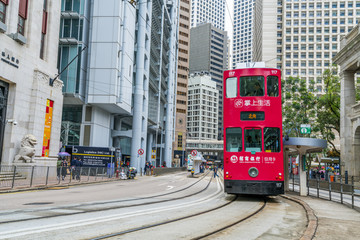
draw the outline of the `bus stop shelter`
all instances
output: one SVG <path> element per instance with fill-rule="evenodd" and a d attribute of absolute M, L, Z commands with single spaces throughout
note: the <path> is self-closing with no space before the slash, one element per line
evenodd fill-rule
<path fill-rule="evenodd" d="M 306 138 L 291 137 L 289 138 L 284 138 L 283 142 L 284 156 L 284 166 L 287 167 L 289 163 L 289 153 L 297 152 L 299 155 L 299 166 L 300 188 L 300 196 L 307 196 L 306 175 L 306 165 L 305 161 L 306 157 L 306 154 L 311 153 L 318 153 L 327 147 L 327 141 L 322 139 Z M 288 169 L 285 169 L 285 191 L 289 191 L 289 173 Z"/>

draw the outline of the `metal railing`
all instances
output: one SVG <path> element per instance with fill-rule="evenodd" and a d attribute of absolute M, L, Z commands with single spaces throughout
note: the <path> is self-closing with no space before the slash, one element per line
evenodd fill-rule
<path fill-rule="evenodd" d="M 313 196 L 318 198 L 341 203 L 342 204 L 347 205 L 353 209 L 360 211 L 360 186 L 356 187 L 355 185 L 354 176 L 349 176 L 350 180 L 348 184 L 345 184 L 343 176 L 339 175 L 334 178 L 323 179 L 319 178 L 311 179 L 308 177 L 306 182 L 307 192 L 307 196 Z M 289 191 L 300 192 L 299 179 L 294 177 L 290 177 L 289 186 Z"/>
<path fill-rule="evenodd" d="M 72 183 L 87 182 L 92 182 L 107 181 L 113 179 L 127 179 L 128 171 L 128 167 L 122 167 L 118 169 L 113 168 L 97 167 L 67 167 L 45 166 L 18 166 L 0 165 L 0 190 L 19 188 L 24 188 L 57 185 L 67 185 Z"/>

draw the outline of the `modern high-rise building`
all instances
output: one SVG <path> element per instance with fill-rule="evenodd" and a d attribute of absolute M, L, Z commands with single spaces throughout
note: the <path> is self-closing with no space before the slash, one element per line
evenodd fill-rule
<path fill-rule="evenodd" d="M 360 1 L 298 1 L 294 0 L 280 1 L 271 0 L 273 1 L 256 1 L 257 9 L 256 23 L 262 20 L 263 24 L 254 24 L 263 27 L 256 30 L 256 36 L 262 40 L 256 39 L 254 47 L 254 61 L 264 61 L 269 63 L 273 67 L 282 68 L 283 79 L 298 76 L 308 82 L 315 81 L 315 92 L 323 94 L 324 90 L 322 79 L 322 73 L 327 69 L 331 68 L 332 64 L 332 59 L 340 49 L 340 37 L 350 32 L 360 19 Z M 275 57 L 276 62 L 272 61 Z"/>
<path fill-rule="evenodd" d="M 210 75 L 204 73 L 195 73 L 190 75 L 189 81 L 188 104 L 188 117 L 187 126 L 189 137 L 189 139 L 204 140 L 216 140 L 218 136 L 218 119 L 219 93 L 216 87 L 216 83 L 212 81 Z"/>
<path fill-rule="evenodd" d="M 222 95 L 223 71 L 228 68 L 228 50 L 227 46 L 228 42 L 227 32 L 222 30 L 215 27 L 210 23 L 206 23 L 190 29 L 190 73 L 205 72 L 210 74 L 211 78 L 215 83 L 221 97 Z M 218 127 L 219 139 L 223 138 L 222 137 L 222 98 L 219 98 Z M 191 84 L 190 80 L 188 84 Z"/>
<path fill-rule="evenodd" d="M 63 103 L 62 88 L 62 82 L 56 76 L 58 71 L 56 65 L 59 36 L 60 2 L 47 0 L 39 1 L 20 0 L 14 1 L 0 0 L 0 165 L 28 164 L 33 156 L 36 165 L 56 166 L 57 155 L 59 151 L 61 120 L 61 112 Z M 26 151 L 20 148 L 25 147 Z"/>
<path fill-rule="evenodd" d="M 225 24 L 225 8 L 226 0 L 192 0 L 191 3 L 191 28 L 198 26 L 200 24 L 207 23 L 211 23 L 216 27 L 222 30 L 224 30 Z"/>
<path fill-rule="evenodd" d="M 234 24 L 233 34 L 232 55 L 232 68 L 236 68 L 236 63 L 250 62 L 252 61 L 253 47 L 253 42 L 254 20 L 254 8 L 255 0 L 234 0 L 234 20 L 233 18 Z"/>
<path fill-rule="evenodd" d="M 165 161 L 170 167 L 172 155 L 172 146 L 174 129 L 175 87 L 176 81 L 178 21 L 178 1 L 145 1 L 138 4 L 132 4 L 126 0 L 110 0 L 105 4 L 99 0 L 62 0 L 59 57 L 59 68 L 62 72 L 60 77 L 64 82 L 64 101 L 62 129 L 62 144 L 120 148 L 122 155 L 122 160 L 130 161 L 131 165 L 138 168 L 144 166 L 145 160 L 152 161 L 157 165 Z M 156 152 L 155 159 L 151 158 L 152 152 Z M 140 149 L 144 150 L 144 155 L 139 155 Z"/>
<path fill-rule="evenodd" d="M 189 63 L 190 35 L 190 0 L 180 0 L 179 21 L 178 60 L 177 72 L 176 95 L 176 114 L 175 133 L 175 137 L 173 145 L 173 156 L 175 159 L 176 155 L 181 159 L 179 165 L 183 166 L 184 162 L 186 142 L 187 133 L 186 135 L 187 109 L 187 99 L 188 85 Z"/>

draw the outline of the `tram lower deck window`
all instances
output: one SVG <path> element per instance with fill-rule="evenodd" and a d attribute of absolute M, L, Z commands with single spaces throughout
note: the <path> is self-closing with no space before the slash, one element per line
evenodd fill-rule
<path fill-rule="evenodd" d="M 240 128 L 227 128 L 226 131 L 226 151 L 229 152 L 241 152 L 242 150 L 242 129 Z"/>
<path fill-rule="evenodd" d="M 278 128 L 264 128 L 264 144 L 265 152 L 280 152 L 281 147 L 280 146 L 280 129 Z"/>
<path fill-rule="evenodd" d="M 244 132 L 244 143 L 245 151 L 248 152 L 261 152 L 262 150 L 262 132 L 260 128 L 254 128 L 250 129 L 245 129 Z"/>

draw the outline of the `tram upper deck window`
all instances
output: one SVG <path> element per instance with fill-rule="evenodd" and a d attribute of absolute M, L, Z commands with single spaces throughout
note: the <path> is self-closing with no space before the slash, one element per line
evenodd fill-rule
<path fill-rule="evenodd" d="M 241 152 L 242 150 L 242 129 L 240 128 L 227 128 L 226 131 L 226 151 L 229 152 Z"/>
<path fill-rule="evenodd" d="M 237 78 L 235 77 L 231 77 L 233 78 L 227 78 L 226 81 L 226 97 L 228 98 L 232 98 L 237 97 L 237 88 L 238 90 L 237 83 Z"/>
<path fill-rule="evenodd" d="M 279 80 L 277 76 L 268 76 L 267 79 L 267 92 L 268 96 L 278 97 L 279 95 Z"/>
<path fill-rule="evenodd" d="M 278 128 L 264 128 L 264 144 L 265 152 L 280 152 L 281 147 L 280 142 L 280 129 Z"/>
<path fill-rule="evenodd" d="M 264 77 L 262 76 L 247 76 L 243 77 L 240 77 L 240 95 L 244 97 L 245 96 L 264 96 Z"/>
<path fill-rule="evenodd" d="M 245 129 L 244 132 L 244 143 L 245 151 L 248 152 L 261 152 L 262 150 L 262 133 L 260 128 L 253 128 L 249 129 Z"/>

